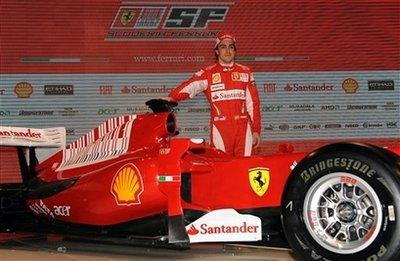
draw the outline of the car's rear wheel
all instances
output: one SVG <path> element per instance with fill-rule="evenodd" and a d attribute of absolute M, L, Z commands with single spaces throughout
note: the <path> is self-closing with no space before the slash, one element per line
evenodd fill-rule
<path fill-rule="evenodd" d="M 342 143 L 329 145 L 311 153 L 296 166 L 288 180 L 282 200 L 282 218 L 284 230 L 289 243 L 296 253 L 304 259 L 309 260 L 327 259 L 332 260 L 395 260 L 399 257 L 400 237 L 400 178 L 400 168 L 393 164 L 394 156 L 388 157 L 383 151 L 378 152 L 375 147 L 366 145 Z"/>

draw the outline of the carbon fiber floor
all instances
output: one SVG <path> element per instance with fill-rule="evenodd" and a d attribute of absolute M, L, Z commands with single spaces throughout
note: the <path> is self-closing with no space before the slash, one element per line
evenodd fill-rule
<path fill-rule="evenodd" d="M 74 241 L 65 241 L 60 238 L 54 237 L 46 237 L 48 238 L 19 235 L 8 235 L 7 239 L 3 234 L 3 239 L 0 244 L 0 260 L 4 261 L 8 260 L 12 261 L 17 260 L 84 260 L 188 260 L 273 260 L 296 260 L 291 250 L 286 248 L 264 247 L 247 245 L 214 243 L 200 244 L 193 244 L 189 250 L 176 250 L 157 248 L 140 247 L 121 245 Z"/>

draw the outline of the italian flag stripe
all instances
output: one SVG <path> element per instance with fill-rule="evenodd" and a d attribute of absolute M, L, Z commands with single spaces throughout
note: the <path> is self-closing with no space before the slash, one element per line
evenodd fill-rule
<path fill-rule="evenodd" d="M 168 176 L 164 175 L 162 176 L 158 176 L 158 181 L 161 182 L 169 182 L 180 181 L 180 176 Z"/>

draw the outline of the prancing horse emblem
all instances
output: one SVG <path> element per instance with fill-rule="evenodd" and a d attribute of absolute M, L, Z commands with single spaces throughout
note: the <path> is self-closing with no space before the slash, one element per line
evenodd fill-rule
<path fill-rule="evenodd" d="M 269 169 L 267 168 L 255 168 L 249 170 L 249 179 L 250 185 L 254 192 L 260 197 L 264 195 L 268 189 L 269 185 L 270 177 Z"/>

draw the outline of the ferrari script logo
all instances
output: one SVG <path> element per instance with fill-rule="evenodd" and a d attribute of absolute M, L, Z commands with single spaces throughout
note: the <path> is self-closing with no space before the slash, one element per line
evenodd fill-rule
<path fill-rule="evenodd" d="M 114 177 L 111 186 L 111 193 L 113 194 L 118 205 L 130 205 L 141 204 L 139 196 L 143 192 L 144 188 L 142 179 L 139 172 L 136 167 L 132 164 L 127 164 L 120 169 Z"/>
<path fill-rule="evenodd" d="M 269 169 L 267 168 L 255 168 L 249 170 L 249 179 L 250 185 L 254 192 L 260 197 L 264 195 L 268 189 L 269 185 L 270 177 Z"/>

